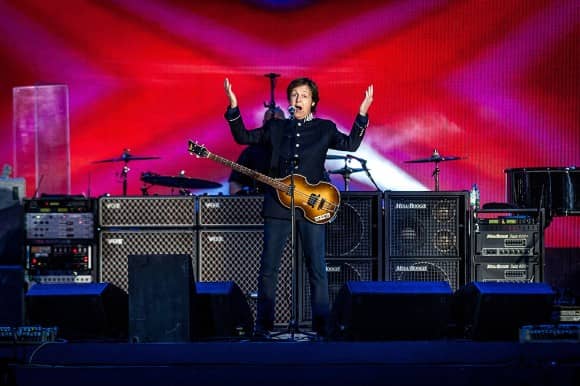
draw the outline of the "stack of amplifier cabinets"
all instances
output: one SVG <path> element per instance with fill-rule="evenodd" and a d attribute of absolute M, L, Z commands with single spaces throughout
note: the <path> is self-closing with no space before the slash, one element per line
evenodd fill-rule
<path fill-rule="evenodd" d="M 263 196 L 199 196 L 198 201 L 199 253 L 199 282 L 210 282 L 233 281 L 238 285 L 246 299 L 255 319 L 260 259 L 263 249 L 263 219 L 261 215 Z M 290 240 L 288 241 L 281 258 L 280 270 L 277 287 L 277 301 L 275 311 L 275 324 L 279 326 L 287 324 L 291 320 L 293 303 L 292 294 L 292 257 Z"/>
<path fill-rule="evenodd" d="M 445 281 L 455 291 L 465 283 L 466 271 L 465 264 L 467 260 L 469 219 L 467 209 L 467 199 L 468 195 L 467 191 L 449 192 L 437 192 L 387 191 L 385 195 L 385 279 L 395 281 Z"/>
<path fill-rule="evenodd" d="M 194 278 L 197 267 L 197 237 L 195 209 L 195 196 L 153 196 L 135 197 L 103 196 L 98 201 L 98 239 L 100 262 L 100 281 L 112 283 L 123 290 L 128 291 L 128 257 L 134 255 L 186 255 L 190 257 Z"/>

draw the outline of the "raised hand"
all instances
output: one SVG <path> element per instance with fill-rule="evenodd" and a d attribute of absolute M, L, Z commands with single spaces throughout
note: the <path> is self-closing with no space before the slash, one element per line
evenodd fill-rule
<path fill-rule="evenodd" d="M 369 109 L 373 101 L 374 86 L 372 84 L 367 87 L 367 88 L 365 92 L 365 96 L 360 106 L 360 107 L 359 111 L 360 115 L 366 116 Z"/>
<path fill-rule="evenodd" d="M 232 90 L 232 85 L 228 78 L 225 78 L 224 83 L 224 87 L 227 98 L 228 96 L 230 107 L 232 108 L 236 108 L 238 104 L 236 95 L 235 94 Z"/>

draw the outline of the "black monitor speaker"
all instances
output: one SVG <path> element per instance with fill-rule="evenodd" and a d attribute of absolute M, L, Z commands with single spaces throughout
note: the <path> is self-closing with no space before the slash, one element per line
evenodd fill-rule
<path fill-rule="evenodd" d="M 349 281 L 342 288 L 334 304 L 332 312 L 334 338 L 350 340 L 381 340 L 434 339 L 442 337 L 445 333 L 449 319 L 452 296 L 452 290 L 447 282 L 423 282 L 403 281 L 389 282 L 379 281 L 375 282 Z"/>
<path fill-rule="evenodd" d="M 26 306 L 28 323 L 45 327 L 59 327 L 58 336 L 71 340 L 113 340 L 126 339 L 127 333 L 127 296 L 124 291 L 109 283 L 64 283 L 60 284 L 36 284 L 29 289 L 26 295 Z"/>
<path fill-rule="evenodd" d="M 224 282 L 196 282 L 195 310 L 195 315 L 192 326 L 192 339 L 208 339 L 249 336 L 252 332 L 253 328 L 253 315 L 244 295 L 238 285 L 232 281 Z"/>
<path fill-rule="evenodd" d="M 517 340 L 519 335 L 519 328 L 525 325 L 545 324 L 550 322 L 555 294 L 552 288 L 544 283 L 500 282 L 472 282 L 459 290 L 456 294 L 457 316 L 459 320 L 459 325 L 463 330 L 465 337 L 477 340 Z"/>

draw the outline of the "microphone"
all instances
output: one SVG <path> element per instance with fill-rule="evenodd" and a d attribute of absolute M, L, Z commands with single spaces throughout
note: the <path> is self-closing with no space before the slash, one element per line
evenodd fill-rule
<path fill-rule="evenodd" d="M 294 116 L 296 108 L 293 106 L 289 106 L 288 109 L 290 115 L 290 119 L 294 119 Z"/>

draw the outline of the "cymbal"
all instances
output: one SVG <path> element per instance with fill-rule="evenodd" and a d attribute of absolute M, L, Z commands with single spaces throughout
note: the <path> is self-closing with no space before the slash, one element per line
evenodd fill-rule
<path fill-rule="evenodd" d="M 442 156 L 438 154 L 427 158 L 423 158 L 419 159 L 404 161 L 406 163 L 419 163 L 438 162 L 449 161 L 463 159 L 463 157 L 453 156 Z"/>
<path fill-rule="evenodd" d="M 344 176 L 345 175 L 360 172 L 366 170 L 363 168 L 348 168 L 350 167 L 344 168 L 345 167 L 338 169 L 330 171 L 327 172 L 330 174 L 339 174 Z"/>
<path fill-rule="evenodd" d="M 326 155 L 326 157 L 327 160 L 345 159 L 347 158 L 346 156 L 333 154 L 330 154 Z"/>
<path fill-rule="evenodd" d="M 120 162 L 127 162 L 132 161 L 145 160 L 160 159 L 160 157 L 152 156 L 135 156 L 128 153 L 124 153 L 119 157 L 113 158 L 94 161 L 92 162 L 95 163 L 99 163 Z"/>
<path fill-rule="evenodd" d="M 155 185 L 188 189 L 210 189 L 222 187 L 222 184 L 207 180 L 193 178 L 181 176 L 164 176 L 153 173 L 142 173 L 141 181 Z"/>

